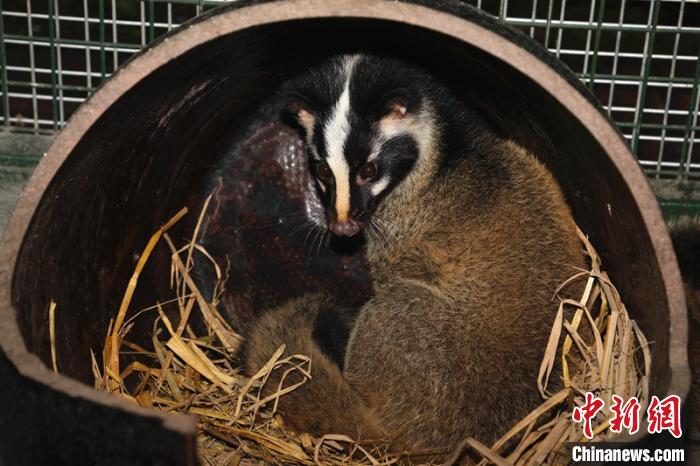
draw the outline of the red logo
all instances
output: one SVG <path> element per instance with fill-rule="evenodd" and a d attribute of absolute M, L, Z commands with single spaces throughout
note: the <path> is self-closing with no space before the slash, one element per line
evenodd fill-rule
<path fill-rule="evenodd" d="M 623 404 L 623 399 L 617 395 L 612 396 L 613 403 L 610 409 L 613 414 L 613 418 L 609 422 L 610 430 L 615 433 L 620 433 L 623 428 L 627 429 L 631 435 L 639 431 L 640 404 L 637 398 L 633 397 Z"/>
<path fill-rule="evenodd" d="M 605 404 L 603 400 L 594 396 L 591 392 L 586 392 L 586 400 L 583 406 L 574 408 L 572 415 L 573 420 L 578 423 L 583 423 L 583 432 L 585 437 L 589 439 L 593 439 L 592 424 L 592 420 L 603 407 Z"/>
<path fill-rule="evenodd" d="M 659 433 L 667 429 L 675 438 L 680 438 L 682 434 L 680 423 L 680 397 L 676 395 L 670 395 L 660 401 L 657 396 L 652 396 L 650 404 L 647 410 L 648 428 L 648 433 Z"/>
<path fill-rule="evenodd" d="M 682 434 L 680 414 L 681 402 L 679 395 L 670 395 L 661 400 L 656 396 L 652 396 L 647 411 L 647 431 L 651 434 L 669 431 L 675 438 L 680 438 Z M 641 406 L 639 401 L 636 397 L 632 397 L 625 402 L 619 395 L 613 395 L 610 410 L 612 414 L 608 424 L 611 432 L 620 434 L 624 428 L 631 434 L 637 433 L 640 428 L 640 414 Z M 596 416 L 605 406 L 605 402 L 589 391 L 585 395 L 585 401 L 583 405 L 574 407 L 572 414 L 573 421 L 582 424 L 583 434 L 588 439 L 593 439 L 593 420 Z"/>

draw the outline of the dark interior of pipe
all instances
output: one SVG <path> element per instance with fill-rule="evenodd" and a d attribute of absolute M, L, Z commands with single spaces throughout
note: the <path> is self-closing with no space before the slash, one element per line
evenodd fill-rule
<path fill-rule="evenodd" d="M 351 245 L 335 245 L 310 254 L 302 239 L 288 239 L 296 224 L 289 219 L 304 213 L 304 155 L 299 137 L 280 122 L 273 93 L 282 81 L 330 54 L 360 51 L 397 56 L 427 68 L 450 85 L 456 94 L 480 110 L 503 136 L 514 138 L 539 156 L 555 174 L 583 231 L 589 234 L 630 310 L 654 345 L 652 390 L 668 382 L 668 313 L 657 261 L 641 217 L 629 190 L 598 143 L 575 119 L 575 109 L 565 109 L 532 80 L 484 52 L 437 33 L 400 24 L 374 20 L 326 19 L 297 21 L 254 28 L 218 38 L 187 52 L 142 79 L 112 105 L 80 140 L 45 192 L 21 248 L 13 279 L 13 300 L 27 348 L 46 362 L 51 361 L 47 313 L 49 301 L 57 301 L 56 324 L 58 364 L 64 374 L 91 383 L 90 348 L 98 353 L 139 255 L 151 234 L 183 205 L 191 208 L 187 220 L 173 229 L 171 237 L 181 240 L 188 235 L 204 198 L 216 188 L 219 211 L 209 222 L 205 243 L 220 260 L 231 259 L 230 288 L 224 300 L 232 322 L 242 326 L 265 308 L 308 290 L 326 289 L 350 306 L 358 306 L 370 291 L 360 248 L 353 254 Z M 139 282 L 132 311 L 163 296 L 168 275 L 167 251 L 162 244 Z"/>

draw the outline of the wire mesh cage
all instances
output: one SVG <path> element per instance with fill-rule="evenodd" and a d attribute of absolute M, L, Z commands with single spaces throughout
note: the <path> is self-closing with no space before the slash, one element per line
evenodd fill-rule
<path fill-rule="evenodd" d="M 589 86 L 624 134 L 644 169 L 651 177 L 690 180 L 700 179 L 700 130 L 698 119 L 700 96 L 700 3 L 692 0 L 470 0 L 471 4 L 520 29 L 542 44 L 563 61 Z M 4 131 L 52 134 L 61 128 L 82 101 L 129 57 L 172 28 L 227 0 L 0 0 L 0 53 L 2 108 L 2 127 Z"/>

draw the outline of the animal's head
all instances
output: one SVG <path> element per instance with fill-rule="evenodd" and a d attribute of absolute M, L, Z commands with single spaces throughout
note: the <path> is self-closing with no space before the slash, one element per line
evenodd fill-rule
<path fill-rule="evenodd" d="M 396 60 L 360 55 L 336 57 L 309 71 L 294 81 L 288 89 L 289 111 L 301 128 L 308 149 L 311 172 L 316 181 L 324 206 L 328 228 L 338 236 L 354 236 L 369 224 L 379 205 L 402 186 L 416 181 L 430 164 L 429 158 L 434 151 L 436 126 L 430 95 L 431 80 L 427 75 Z"/>

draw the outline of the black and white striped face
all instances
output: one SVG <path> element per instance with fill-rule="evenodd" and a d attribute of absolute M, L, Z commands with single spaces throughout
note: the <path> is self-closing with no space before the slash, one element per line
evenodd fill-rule
<path fill-rule="evenodd" d="M 408 176 L 432 138 L 433 120 L 429 113 L 430 106 L 410 68 L 394 60 L 358 55 L 337 57 L 297 79 L 290 90 L 291 101 L 290 109 L 303 130 L 309 154 L 311 170 L 316 179 L 325 207 L 328 227 L 337 235 L 350 236 L 357 234 L 370 220 L 379 203 Z"/>

